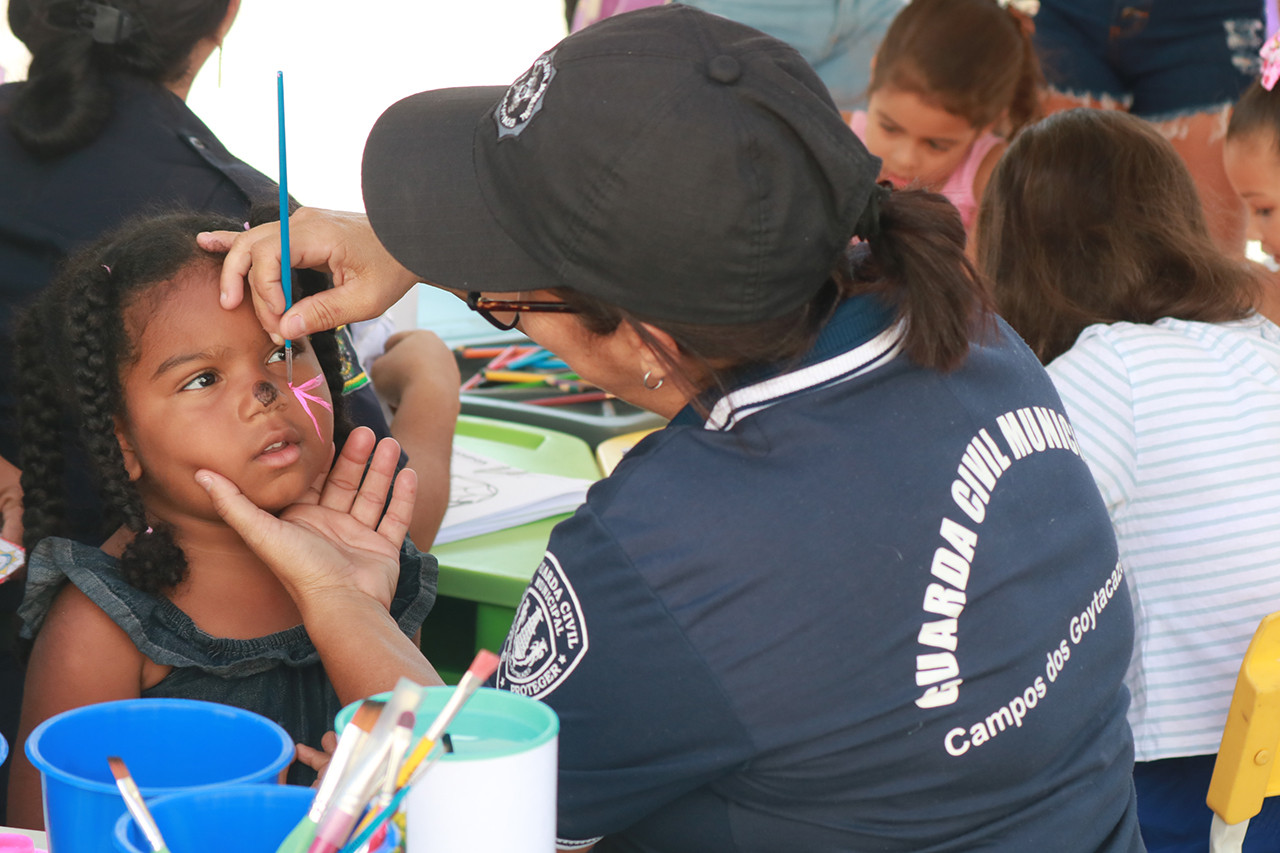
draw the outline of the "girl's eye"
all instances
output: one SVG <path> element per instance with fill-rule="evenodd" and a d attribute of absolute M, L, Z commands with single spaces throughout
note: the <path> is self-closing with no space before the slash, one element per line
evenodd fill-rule
<path fill-rule="evenodd" d="M 881 123 L 880 127 L 882 132 L 887 135 L 894 135 L 898 133 L 900 129 L 895 126 L 889 126 Z"/>
<path fill-rule="evenodd" d="M 945 153 L 951 149 L 951 144 L 937 141 L 930 140 L 927 144 L 933 150 L 941 153 Z"/>
<path fill-rule="evenodd" d="M 183 387 L 182 390 L 197 390 L 210 387 L 217 382 L 217 375 L 210 371 L 206 371 L 196 376 Z"/>
<path fill-rule="evenodd" d="M 1259 208 L 1254 210 L 1254 215 L 1260 218 L 1265 218 L 1269 217 L 1272 213 L 1274 209 L 1269 207 L 1267 208 Z"/>
<path fill-rule="evenodd" d="M 281 346 L 273 351 L 267 359 L 268 364 L 285 362 L 285 347 Z M 300 356 L 307 351 L 306 341 L 299 339 L 291 342 L 295 357 Z"/>

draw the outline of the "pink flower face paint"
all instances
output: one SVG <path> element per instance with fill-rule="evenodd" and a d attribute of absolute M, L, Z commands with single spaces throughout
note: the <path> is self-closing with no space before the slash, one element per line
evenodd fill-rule
<path fill-rule="evenodd" d="M 290 384 L 289 387 L 312 422 L 318 436 L 322 435 L 317 419 L 311 409 L 310 404 L 315 403 L 332 412 L 332 405 L 322 398 L 306 392 L 317 387 L 323 380 L 323 375 L 318 375 L 298 386 Z"/>

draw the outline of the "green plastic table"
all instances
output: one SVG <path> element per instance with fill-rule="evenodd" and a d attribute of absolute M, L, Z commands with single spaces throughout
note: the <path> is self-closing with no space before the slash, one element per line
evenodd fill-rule
<path fill-rule="evenodd" d="M 562 515 L 434 547 L 431 551 L 440 565 L 437 603 L 423 626 L 422 650 L 448 684 L 456 682 L 481 647 L 498 653 L 514 618 L 517 605 L 546 548 L 552 528 L 569 514 Z M 467 415 L 461 415 L 455 431 L 455 442 L 461 447 L 524 470 L 597 480 L 601 473 L 590 445 L 578 437 L 546 428 Z"/>

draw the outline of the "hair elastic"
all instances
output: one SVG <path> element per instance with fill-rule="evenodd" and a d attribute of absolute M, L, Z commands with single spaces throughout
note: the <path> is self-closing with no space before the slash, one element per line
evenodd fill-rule
<path fill-rule="evenodd" d="M 1280 77 L 1280 30 L 1265 42 L 1259 53 L 1262 60 L 1262 67 L 1260 83 L 1265 90 L 1271 91 Z"/>
<path fill-rule="evenodd" d="M 79 27 L 92 33 L 93 41 L 100 44 L 117 44 L 123 42 L 136 32 L 137 25 L 134 17 L 116 7 L 100 3 L 87 2 L 79 5 L 77 22 Z"/>
<path fill-rule="evenodd" d="M 892 191 L 891 187 L 883 183 L 878 183 L 872 191 L 862 212 L 854 226 L 853 234 L 867 242 L 877 239 L 881 234 L 881 207 Z"/>

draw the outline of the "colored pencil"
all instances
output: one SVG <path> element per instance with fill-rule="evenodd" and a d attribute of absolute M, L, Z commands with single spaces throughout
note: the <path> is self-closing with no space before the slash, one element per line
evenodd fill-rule
<path fill-rule="evenodd" d="M 460 386 L 460 390 L 469 390 L 478 386 L 485 380 L 484 371 L 490 369 L 497 369 L 506 365 L 509 361 L 523 353 L 528 348 L 512 345 L 507 347 L 491 359 L 484 369 L 478 371 Z"/>
<path fill-rule="evenodd" d="M 559 406 L 606 401 L 611 399 L 614 395 L 603 391 L 594 392 L 569 392 L 559 396 L 542 398 L 521 400 L 522 403 L 541 406 Z"/>

